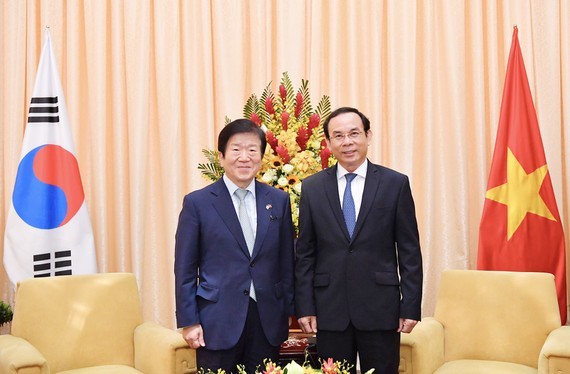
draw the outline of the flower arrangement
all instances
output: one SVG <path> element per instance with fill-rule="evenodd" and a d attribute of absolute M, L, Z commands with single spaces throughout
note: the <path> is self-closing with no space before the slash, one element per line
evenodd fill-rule
<path fill-rule="evenodd" d="M 329 96 L 323 95 L 314 111 L 312 106 L 309 91 L 309 84 L 307 80 L 302 80 L 301 87 L 296 92 L 286 71 L 281 78 L 278 97 L 274 94 L 269 83 L 259 98 L 254 93 L 248 98 L 243 110 L 244 118 L 249 118 L 263 129 L 266 135 L 268 146 L 262 160 L 262 166 L 258 176 L 259 180 L 289 193 L 291 201 L 293 222 L 296 232 L 298 232 L 299 201 L 303 179 L 332 165 L 336 162 L 325 142 L 323 129 L 321 124 L 331 112 L 331 106 Z M 215 181 L 222 177 L 223 171 L 220 165 L 217 151 L 202 149 L 203 153 L 209 162 L 205 164 L 199 164 L 198 168 L 207 179 Z M 227 116 L 225 125 L 232 121 Z"/>
<path fill-rule="evenodd" d="M 333 360 L 332 358 L 328 358 L 328 360 L 322 360 L 320 369 L 316 369 L 309 365 L 307 358 L 302 365 L 293 360 L 282 368 L 282 367 L 274 363 L 270 360 L 265 360 L 264 363 L 265 367 L 261 371 L 256 369 L 255 374 L 316 374 L 320 373 L 327 374 L 349 374 L 352 366 L 345 361 L 342 362 Z M 215 372 L 210 370 L 206 371 L 200 369 L 199 374 L 226 374 L 225 370 L 219 370 Z M 238 365 L 237 370 L 238 374 L 247 374 L 243 365 Z M 375 369 L 370 369 L 364 374 L 372 374 Z"/>

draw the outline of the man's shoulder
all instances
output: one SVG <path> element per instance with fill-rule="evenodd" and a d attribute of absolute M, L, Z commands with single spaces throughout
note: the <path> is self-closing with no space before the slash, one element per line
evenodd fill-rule
<path fill-rule="evenodd" d="M 225 186 L 222 179 L 214 182 L 202 188 L 192 191 L 185 195 L 185 199 L 192 199 L 201 200 L 212 194 L 216 194 L 220 192 L 221 189 Z"/>
<path fill-rule="evenodd" d="M 303 180 L 303 184 L 309 183 L 309 184 L 318 182 L 319 181 L 326 178 L 331 174 L 329 173 L 334 173 L 336 172 L 334 167 L 330 167 L 330 168 L 325 169 L 318 172 L 307 177 Z"/>
<path fill-rule="evenodd" d="M 380 173 L 381 176 L 383 176 L 400 180 L 408 179 L 407 175 L 400 172 L 394 169 L 389 168 L 385 166 L 379 165 L 380 164 L 369 163 L 369 170 L 373 172 Z"/>

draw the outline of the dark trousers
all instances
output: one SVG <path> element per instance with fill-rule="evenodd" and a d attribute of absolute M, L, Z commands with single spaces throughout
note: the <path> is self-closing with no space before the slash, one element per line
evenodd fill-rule
<path fill-rule="evenodd" d="M 345 360 L 354 367 L 349 371 L 354 374 L 356 373 L 356 362 L 357 352 L 360 362 L 360 372 L 364 373 L 373 367 L 375 369 L 374 374 L 397 374 L 399 365 L 400 334 L 395 330 L 383 331 L 385 330 L 369 331 L 358 330 L 350 323 L 345 331 L 327 331 L 319 329 L 317 332 L 317 348 L 319 357 L 325 360 L 332 357 L 336 361 L 341 361 Z"/>
<path fill-rule="evenodd" d="M 261 323 L 256 302 L 250 298 L 246 322 L 242 334 L 235 347 L 225 350 L 210 350 L 205 347 L 197 349 L 196 354 L 198 368 L 203 368 L 205 372 L 209 369 L 216 373 L 218 369 L 223 369 L 227 373 L 237 373 L 237 364 L 245 365 L 247 373 L 254 373 L 259 365 L 259 370 L 264 369 L 263 360 L 266 358 L 276 362 L 279 354 L 279 346 L 274 346 L 269 343 L 264 333 Z M 206 347 L 208 343 L 206 340 Z"/>

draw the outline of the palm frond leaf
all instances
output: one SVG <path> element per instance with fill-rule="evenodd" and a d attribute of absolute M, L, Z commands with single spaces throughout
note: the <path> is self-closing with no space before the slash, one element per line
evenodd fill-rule
<path fill-rule="evenodd" d="M 331 105 L 329 96 L 325 95 L 323 95 L 323 96 L 319 102 L 315 111 L 315 113 L 319 115 L 321 120 L 320 123 L 321 125 L 331 113 Z"/>
<path fill-rule="evenodd" d="M 244 118 L 250 119 L 253 112 L 254 113 L 259 113 L 259 103 L 256 95 L 252 94 L 247 100 L 245 106 L 244 104 L 243 112 Z"/>
<path fill-rule="evenodd" d="M 216 181 L 222 177 L 224 173 L 224 171 L 220 164 L 218 152 L 214 150 L 202 149 L 202 152 L 208 161 L 208 163 L 198 163 L 198 169 L 205 178 L 212 181 Z"/>
<path fill-rule="evenodd" d="M 303 105 L 302 110 L 300 116 L 301 118 L 305 118 L 309 117 L 313 110 L 311 101 L 310 97 L 309 86 L 309 81 L 302 78 L 302 82 L 301 87 L 299 91 L 301 94 L 303 98 Z"/>

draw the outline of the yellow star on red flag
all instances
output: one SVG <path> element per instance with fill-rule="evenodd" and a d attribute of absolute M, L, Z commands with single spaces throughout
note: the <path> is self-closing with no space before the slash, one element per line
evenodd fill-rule
<path fill-rule="evenodd" d="M 486 193 L 486 198 L 496 201 L 508 207 L 508 241 L 511 238 L 521 224 L 528 213 L 532 213 L 546 218 L 553 221 L 557 221 L 540 195 L 540 189 L 547 173 L 548 169 L 546 164 L 527 174 L 523 167 L 514 155 L 510 148 L 508 148 L 507 161 L 507 183 L 490 189 Z"/>

